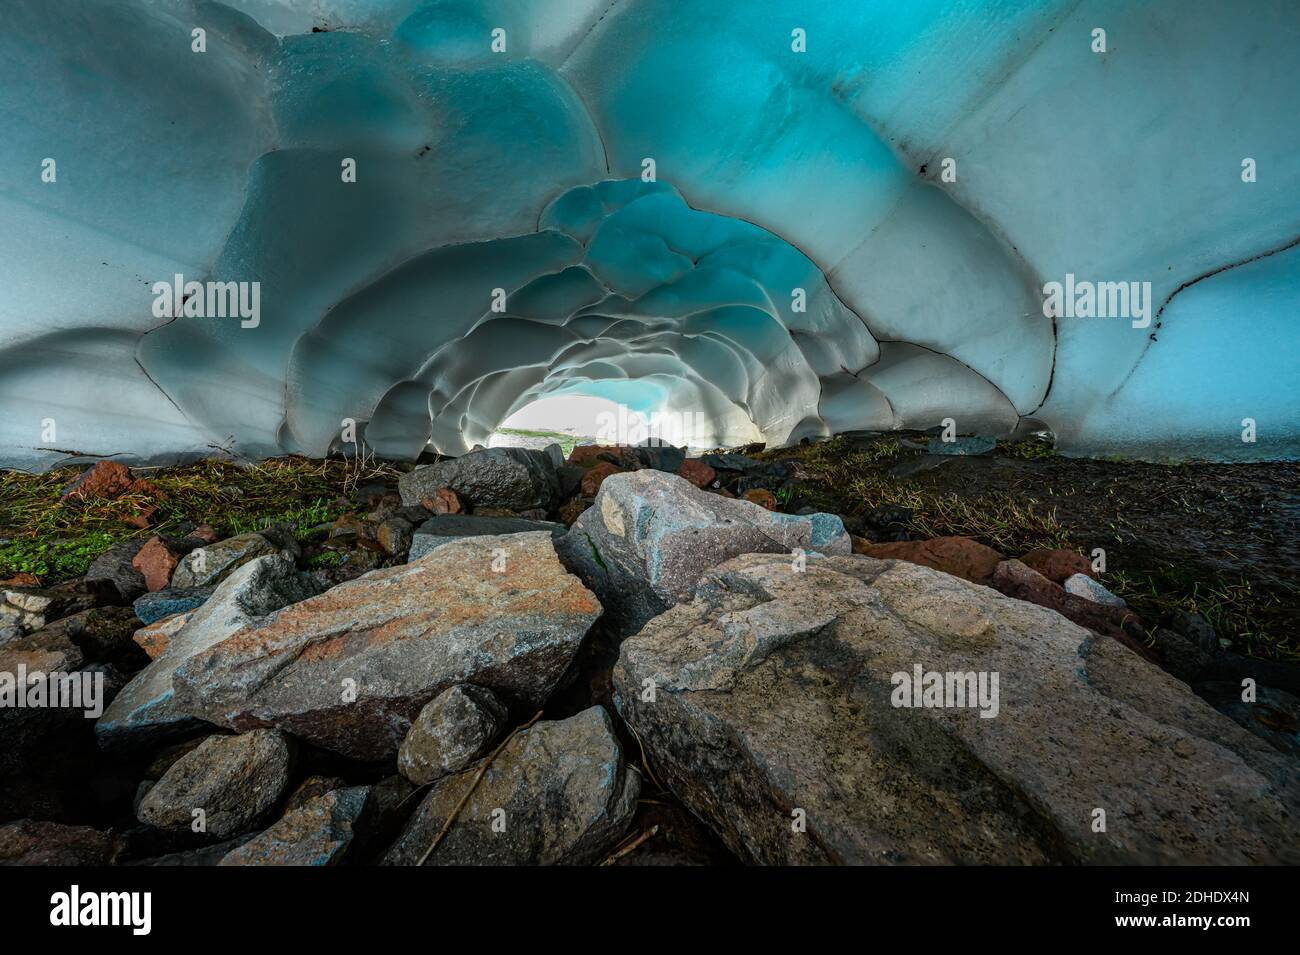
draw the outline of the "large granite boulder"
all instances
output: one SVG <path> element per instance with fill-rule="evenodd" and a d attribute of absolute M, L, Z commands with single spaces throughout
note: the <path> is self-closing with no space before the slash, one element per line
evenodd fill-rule
<path fill-rule="evenodd" d="M 650 754 L 655 773 L 744 860 L 759 863 L 1253 863 L 1300 861 L 1300 797 L 1294 765 L 1192 694 L 1187 687 L 1110 638 L 1091 633 L 1054 612 L 915 564 L 862 557 L 811 559 L 800 573 L 784 557 L 748 554 L 718 567 L 703 578 L 693 600 L 670 609 L 623 643 L 614 675 L 617 706 Z"/>
<path fill-rule="evenodd" d="M 682 477 L 651 469 L 613 475 L 604 481 L 592 507 L 584 511 L 558 546 L 563 560 L 594 590 L 607 610 L 607 623 L 622 636 L 638 630 L 645 622 L 681 600 L 689 598 L 699 577 L 708 569 L 732 557 L 748 553 L 786 553 L 793 564 L 797 552 L 850 553 L 852 544 L 839 518 L 833 514 L 789 515 L 771 512 L 755 504 L 703 492 Z"/>
<path fill-rule="evenodd" d="M 196 727 L 194 718 L 176 706 L 173 694 L 173 673 L 191 657 L 237 633 L 257 619 L 319 592 L 320 586 L 310 574 L 300 573 L 292 563 L 276 555 L 260 557 L 242 566 L 225 579 L 179 631 L 171 636 L 164 650 L 124 688 L 95 725 L 101 746 L 108 748 L 153 745 L 185 734 Z"/>
<path fill-rule="evenodd" d="M 471 682 L 490 689 L 508 705 L 534 711 L 548 698 L 575 655 L 586 632 L 602 611 L 594 596 L 560 564 L 547 532 L 469 538 L 447 544 L 415 563 L 374 571 L 284 610 L 269 620 L 253 622 L 191 657 L 175 672 L 174 682 L 182 711 L 237 730 L 271 725 L 350 757 L 374 760 L 393 758 L 420 709 L 441 691 L 457 683 Z"/>
<path fill-rule="evenodd" d="M 640 773 L 624 763 L 622 751 L 608 714 L 598 705 L 565 720 L 539 723 L 513 737 L 491 763 L 459 813 L 455 811 L 480 770 L 477 764 L 435 783 L 383 860 L 390 865 L 417 865 L 449 819 L 455 816 L 452 825 L 424 863 L 428 865 L 531 865 L 586 864 L 598 861 L 624 833 L 635 810 L 640 787 Z"/>
<path fill-rule="evenodd" d="M 545 531 L 558 538 L 567 531 L 565 524 L 522 518 L 453 514 L 436 515 L 423 522 L 416 528 L 409 549 L 408 562 L 413 562 L 423 557 L 435 548 L 452 541 L 468 537 L 497 535 Z"/>
<path fill-rule="evenodd" d="M 276 730 L 257 730 L 236 736 L 212 735 L 175 762 L 141 800 L 136 817 L 148 825 L 171 830 L 192 830 L 201 819 L 202 831 L 216 839 L 227 839 L 251 830 L 263 821 L 284 795 L 288 786 L 293 754 L 292 741 Z"/>
<path fill-rule="evenodd" d="M 549 510 L 558 503 L 559 487 L 556 460 L 546 451 L 507 447 L 474 450 L 462 456 L 415 469 L 400 478 L 399 489 L 403 505 L 415 505 L 441 488 L 449 488 L 471 506 L 502 508 L 518 511 L 540 508 Z"/>

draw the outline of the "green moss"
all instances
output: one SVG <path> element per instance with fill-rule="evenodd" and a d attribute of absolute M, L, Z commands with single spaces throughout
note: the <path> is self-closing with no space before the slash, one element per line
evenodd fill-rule
<path fill-rule="evenodd" d="M 0 546 L 0 578 L 23 573 L 33 574 L 40 578 L 68 578 L 82 575 L 96 558 L 116 542 L 114 535 L 100 532 L 63 540 L 18 539 Z"/>
<path fill-rule="evenodd" d="M 1017 442 L 1002 441 L 998 443 L 998 448 L 1008 456 L 1026 460 L 1035 460 L 1053 457 L 1056 453 L 1052 445 L 1042 441 L 1034 440 L 1026 440 Z"/>
<path fill-rule="evenodd" d="M 328 550 L 324 550 L 314 555 L 306 561 L 306 567 L 309 569 L 320 569 L 336 567 L 342 564 L 344 560 L 344 555 L 338 551 Z"/>

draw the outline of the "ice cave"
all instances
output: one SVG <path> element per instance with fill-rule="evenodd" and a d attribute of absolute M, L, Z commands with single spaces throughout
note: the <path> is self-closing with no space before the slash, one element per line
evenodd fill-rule
<path fill-rule="evenodd" d="M 467 451 L 532 402 L 564 394 L 605 398 L 639 410 L 687 409 L 709 422 L 701 444 L 791 443 L 843 432 L 941 426 L 992 438 L 1048 431 L 1064 454 L 1162 459 L 1287 459 L 1300 455 L 1300 41 L 1300 6 L 1292 0 L 1147 4 L 1118 0 L 706 0 L 8 0 L 0 25 L 0 466 L 37 470 L 106 455 L 134 464 L 226 452 L 247 458 L 365 448 L 390 459 Z"/>

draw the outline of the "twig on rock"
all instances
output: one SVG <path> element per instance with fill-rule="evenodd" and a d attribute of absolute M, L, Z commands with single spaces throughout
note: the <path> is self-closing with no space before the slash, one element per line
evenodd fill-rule
<path fill-rule="evenodd" d="M 445 836 L 464 807 L 488 768 L 503 749 L 520 733 L 528 729 L 541 718 L 543 712 L 539 710 L 528 722 L 515 728 L 492 752 L 483 762 L 473 780 L 428 848 L 417 863 L 417 867 L 423 866 L 431 854 Z"/>
<path fill-rule="evenodd" d="M 628 844 L 612 853 L 598 865 L 607 867 L 635 850 L 658 833 L 658 824 L 643 832 Z"/>

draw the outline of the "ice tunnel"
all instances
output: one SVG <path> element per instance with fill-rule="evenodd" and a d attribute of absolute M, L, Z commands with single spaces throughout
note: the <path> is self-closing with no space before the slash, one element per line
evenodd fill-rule
<path fill-rule="evenodd" d="M 223 451 L 253 458 L 292 452 L 320 455 L 356 441 L 387 457 L 466 451 L 531 401 L 564 394 L 697 412 L 709 425 L 699 443 L 792 442 L 846 431 L 933 427 L 951 418 L 959 432 L 1001 437 L 1046 429 L 1066 454 L 1229 460 L 1300 457 L 1300 5 L 1291 0 L 1020 0 L 706 0 L 8 0 L 0 26 L 0 466 L 39 468 L 95 455 L 149 463 Z"/>

